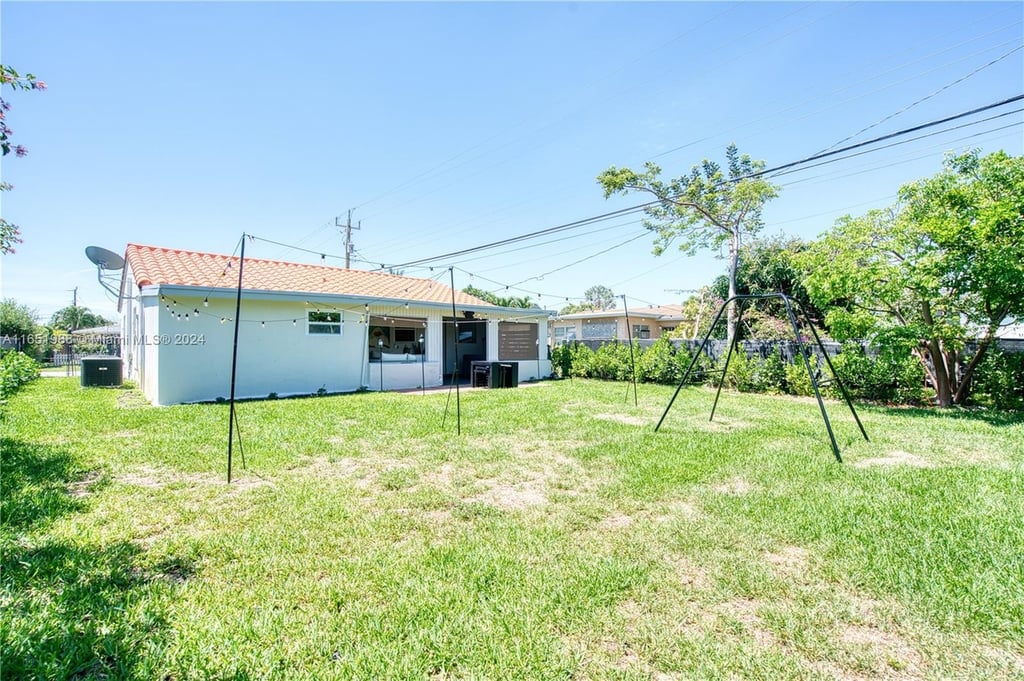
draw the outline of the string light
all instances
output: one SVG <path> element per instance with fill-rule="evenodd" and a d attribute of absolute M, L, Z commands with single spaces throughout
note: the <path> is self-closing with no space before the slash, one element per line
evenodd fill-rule
<path fill-rule="evenodd" d="M 208 297 L 209 296 L 205 297 L 203 303 L 204 307 L 209 307 L 209 302 Z"/>

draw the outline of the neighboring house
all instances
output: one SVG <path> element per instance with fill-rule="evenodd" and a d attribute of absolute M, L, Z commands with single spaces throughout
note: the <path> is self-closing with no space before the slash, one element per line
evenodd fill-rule
<path fill-rule="evenodd" d="M 118 355 L 120 351 L 121 337 L 121 329 L 119 324 L 104 325 L 105 326 L 74 330 L 69 333 L 74 339 L 75 348 L 77 352 L 96 353 L 111 355 Z"/>
<path fill-rule="evenodd" d="M 632 309 L 628 309 L 629 323 L 631 328 L 627 329 L 626 315 L 627 309 L 613 309 L 605 311 L 593 311 L 556 316 L 551 323 L 551 340 L 553 346 L 576 340 L 616 340 L 625 341 L 630 338 L 634 340 L 654 340 L 660 338 L 662 334 L 674 330 L 680 325 L 691 325 L 694 320 L 683 317 L 681 305 L 666 305 Z"/>
<path fill-rule="evenodd" d="M 370 390 L 398 390 L 442 385 L 455 369 L 456 347 L 460 358 L 459 377 L 469 377 L 471 361 L 517 362 L 520 382 L 550 375 L 551 369 L 544 342 L 549 311 L 501 308 L 459 291 L 453 289 L 436 281 L 381 273 L 279 261 L 231 256 L 133 244 L 126 245 L 120 302 L 124 377 L 135 380 L 149 400 L 158 405 L 226 399 L 230 394 L 239 265 L 244 265 L 237 348 L 236 398 L 245 398 Z"/>

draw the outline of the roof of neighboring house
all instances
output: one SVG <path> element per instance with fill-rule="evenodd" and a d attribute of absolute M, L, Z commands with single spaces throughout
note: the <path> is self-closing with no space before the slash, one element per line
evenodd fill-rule
<path fill-rule="evenodd" d="M 243 289 L 248 290 L 358 296 L 368 298 L 452 304 L 452 288 L 433 280 L 359 270 L 245 257 L 243 269 Z M 214 289 L 236 288 L 240 257 L 128 243 L 124 257 L 137 286 L 172 285 Z M 496 307 L 472 295 L 456 290 L 453 297 L 457 305 Z"/>
<path fill-rule="evenodd" d="M 69 332 L 73 335 L 119 335 L 121 329 L 120 324 L 114 322 L 114 324 L 82 329 L 79 329 Z"/>
<path fill-rule="evenodd" d="M 670 320 L 684 319 L 681 305 L 663 305 L 635 308 L 629 308 L 628 312 L 631 317 Z M 603 311 L 591 311 L 560 315 L 555 320 L 597 319 L 625 317 L 627 309 L 612 309 Z"/>

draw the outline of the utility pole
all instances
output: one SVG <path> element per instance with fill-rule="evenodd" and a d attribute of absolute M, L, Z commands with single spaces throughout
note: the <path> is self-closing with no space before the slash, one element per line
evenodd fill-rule
<path fill-rule="evenodd" d="M 354 249 L 352 241 L 352 230 L 361 230 L 361 221 L 357 226 L 353 227 L 351 219 L 352 209 L 348 209 L 347 221 L 343 226 L 340 222 L 340 217 L 336 217 L 336 227 L 345 229 L 344 235 L 345 237 L 344 243 L 345 249 L 345 268 L 350 269 L 350 259 Z"/>
<path fill-rule="evenodd" d="M 73 331 L 77 329 L 78 324 L 77 299 L 77 292 L 78 288 L 77 286 L 72 290 L 73 296 L 73 302 L 72 309 L 73 307 L 72 318 L 72 328 L 68 331 Z"/>

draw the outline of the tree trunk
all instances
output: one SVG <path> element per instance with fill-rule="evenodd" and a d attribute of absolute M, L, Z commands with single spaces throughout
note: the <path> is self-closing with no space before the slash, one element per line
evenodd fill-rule
<path fill-rule="evenodd" d="M 732 343 L 737 330 L 737 308 L 736 301 L 731 300 L 737 293 L 736 283 L 739 260 L 740 238 L 740 233 L 738 228 L 734 228 L 730 239 L 729 248 L 729 267 L 728 271 L 729 287 L 728 294 L 730 301 L 727 312 L 727 347 L 732 347 Z"/>
<path fill-rule="evenodd" d="M 992 322 L 988 328 L 985 336 L 979 343 L 975 354 L 964 368 L 960 383 L 953 399 L 955 404 L 962 404 L 966 401 L 970 394 L 973 375 L 976 368 L 993 342 L 995 334 L 999 327 L 998 322 Z"/>
<path fill-rule="evenodd" d="M 933 373 L 936 392 L 936 404 L 941 407 L 948 407 L 952 405 L 952 394 L 949 377 L 946 366 L 945 357 L 942 346 L 939 340 L 931 337 L 928 341 L 929 354 L 933 368 Z M 922 301 L 922 317 L 925 323 L 931 328 L 934 324 L 929 301 Z"/>

